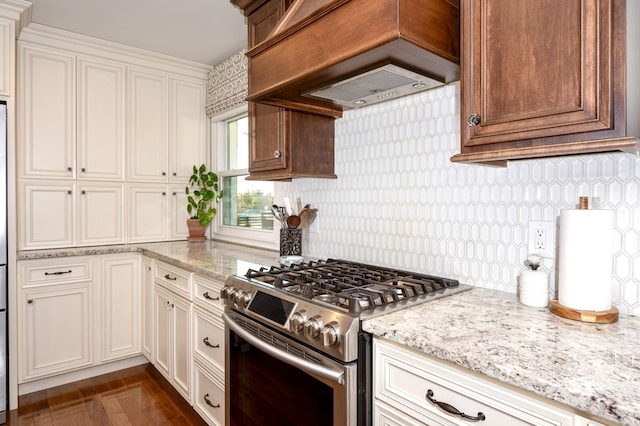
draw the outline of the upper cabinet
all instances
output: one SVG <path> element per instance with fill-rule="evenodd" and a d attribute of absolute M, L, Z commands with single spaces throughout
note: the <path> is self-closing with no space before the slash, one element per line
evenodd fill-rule
<path fill-rule="evenodd" d="M 461 110 L 461 153 L 453 157 L 452 161 L 487 163 L 504 166 L 505 160 L 619 150 L 635 150 L 637 139 L 629 136 L 626 111 L 638 103 L 639 95 L 627 90 L 625 78 L 625 3 L 612 0 L 575 0 L 550 3 L 543 8 L 539 3 L 523 0 L 511 1 L 489 0 L 461 0 L 462 57 Z M 627 39 L 629 55 L 634 54 L 631 43 L 636 41 Z"/>
<path fill-rule="evenodd" d="M 269 105 L 249 102 L 250 133 L 249 138 L 250 151 L 249 166 L 250 179 L 263 180 L 287 180 L 298 177 L 335 178 L 334 169 L 334 117 L 302 112 Z M 266 39 L 284 14 L 291 0 L 230 0 L 243 10 L 248 19 L 248 47 L 252 47 Z M 249 75 L 262 71 L 249 65 Z"/>

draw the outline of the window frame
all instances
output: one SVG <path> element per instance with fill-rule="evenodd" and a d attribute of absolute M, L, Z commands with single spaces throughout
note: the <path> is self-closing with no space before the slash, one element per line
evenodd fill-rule
<path fill-rule="evenodd" d="M 248 175 L 248 169 L 227 169 L 227 156 L 228 152 L 227 137 L 227 122 L 231 119 L 248 114 L 248 106 L 245 104 L 210 118 L 211 132 L 211 162 L 214 166 L 222 184 L 224 177 Z M 277 250 L 278 246 L 279 225 L 274 221 L 274 230 L 267 230 L 224 225 L 223 222 L 224 214 L 222 213 L 223 203 L 220 203 L 218 213 L 211 227 L 211 237 L 217 240 Z M 282 198 L 281 184 L 273 182 L 274 204 L 278 199 Z"/>

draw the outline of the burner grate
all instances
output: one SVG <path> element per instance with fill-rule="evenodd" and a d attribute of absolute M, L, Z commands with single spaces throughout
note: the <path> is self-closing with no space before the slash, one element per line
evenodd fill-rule
<path fill-rule="evenodd" d="M 442 292 L 447 288 L 459 286 L 457 280 L 422 274 L 413 273 L 341 260 L 328 259 L 323 261 L 313 261 L 287 267 L 262 268 L 258 271 L 250 270 L 246 273 L 246 277 L 291 293 L 297 294 L 305 298 L 345 309 L 352 313 L 357 313 L 403 300 L 417 297 L 422 295 Z"/>

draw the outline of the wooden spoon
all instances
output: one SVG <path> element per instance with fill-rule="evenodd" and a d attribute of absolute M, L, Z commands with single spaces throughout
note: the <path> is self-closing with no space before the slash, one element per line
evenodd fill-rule
<path fill-rule="evenodd" d="M 287 227 L 290 229 L 296 229 L 300 223 L 300 217 L 296 215 L 291 215 L 286 219 L 287 225 Z"/>

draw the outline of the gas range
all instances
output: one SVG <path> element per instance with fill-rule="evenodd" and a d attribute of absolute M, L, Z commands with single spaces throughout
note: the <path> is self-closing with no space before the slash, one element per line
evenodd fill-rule
<path fill-rule="evenodd" d="M 231 276 L 227 280 L 221 294 L 227 309 L 255 319 L 342 362 L 353 362 L 358 356 L 358 336 L 361 321 L 370 318 L 467 290 L 472 287 L 460 284 L 457 280 L 353 262 L 344 260 L 328 259 L 284 267 L 262 268 L 258 270 L 250 270 L 243 276 Z"/>

